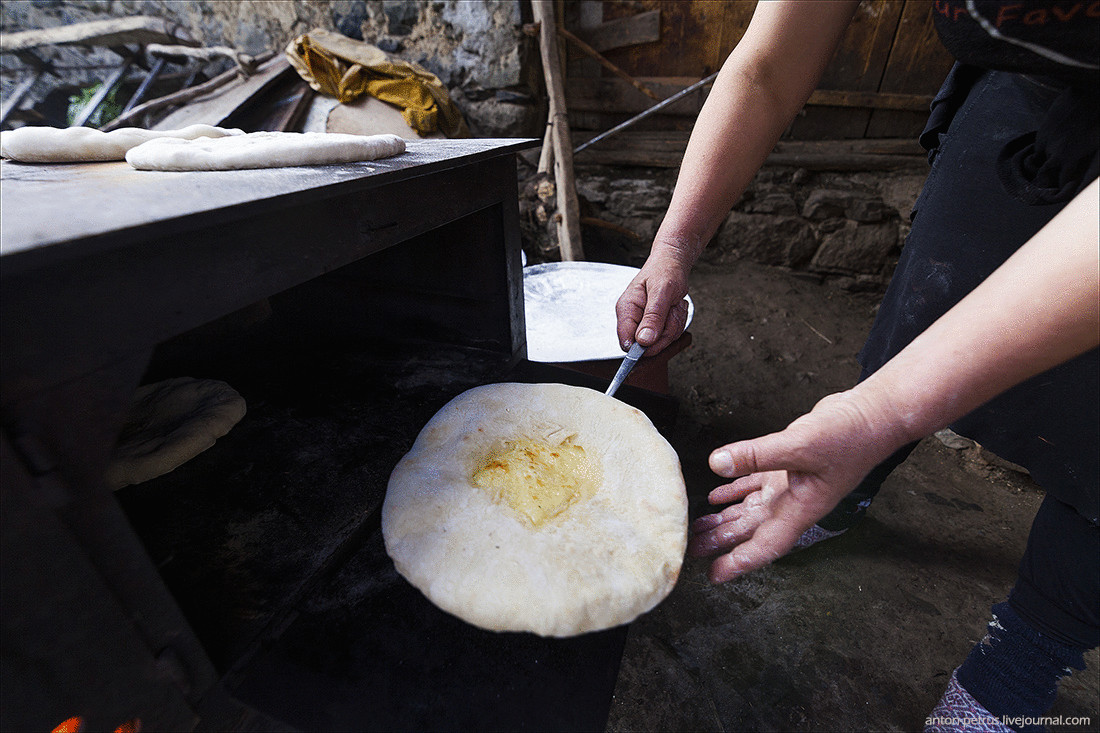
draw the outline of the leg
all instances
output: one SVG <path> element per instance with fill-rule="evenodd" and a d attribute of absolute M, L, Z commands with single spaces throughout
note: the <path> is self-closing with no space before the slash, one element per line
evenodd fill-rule
<path fill-rule="evenodd" d="M 1036 515 L 1017 582 L 1007 601 L 995 605 L 986 637 L 972 649 L 968 657 L 953 675 L 947 692 L 930 718 L 930 730 L 953 730 L 944 722 L 963 718 L 986 719 L 990 730 L 1042 730 L 1033 720 L 1044 715 L 1055 701 L 1059 680 L 1074 670 L 1084 669 L 1083 652 L 1100 644 L 1100 529 L 1066 504 L 1048 495 Z"/>

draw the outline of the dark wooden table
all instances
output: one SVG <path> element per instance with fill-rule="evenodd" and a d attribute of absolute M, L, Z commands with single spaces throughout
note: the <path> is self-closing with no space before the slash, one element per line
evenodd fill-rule
<path fill-rule="evenodd" d="M 407 153 L 392 159 L 360 164 L 209 173 L 138 172 L 121 163 L 34 166 L 3 162 L 0 166 L 0 402 L 2 437 L 0 595 L 4 729 L 50 729 L 71 715 L 84 715 L 91 729 L 112 728 L 138 714 L 147 729 L 188 729 L 202 717 L 218 677 L 102 478 L 127 406 L 159 343 L 347 265 L 385 261 L 386 268 L 372 288 L 388 293 L 369 301 L 372 312 L 354 312 L 368 297 L 347 299 L 337 326 L 398 329 L 523 359 L 525 350 L 514 152 L 535 144 L 524 139 L 411 142 Z"/>

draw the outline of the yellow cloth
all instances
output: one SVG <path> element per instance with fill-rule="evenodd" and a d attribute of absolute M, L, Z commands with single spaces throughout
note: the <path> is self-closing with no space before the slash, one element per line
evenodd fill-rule
<path fill-rule="evenodd" d="M 350 102 L 364 93 L 400 107 L 405 121 L 420 134 L 440 132 L 451 138 L 470 136 L 465 121 L 438 77 L 417 64 L 392 58 L 375 46 L 324 29 L 316 29 L 294 39 L 287 47 L 286 54 L 290 62 L 314 90 L 335 97 L 341 102 Z"/>

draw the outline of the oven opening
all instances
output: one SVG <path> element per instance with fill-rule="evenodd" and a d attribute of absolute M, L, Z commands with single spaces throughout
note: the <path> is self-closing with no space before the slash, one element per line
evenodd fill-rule
<path fill-rule="evenodd" d="M 117 499 L 222 680 L 221 686 L 234 701 L 263 719 L 302 730 L 360 728 L 365 718 L 377 729 L 459 727 L 602 727 L 610 704 L 627 629 L 621 628 L 570 639 L 545 639 L 527 634 L 501 634 L 479 630 L 437 609 L 397 574 L 382 543 L 379 514 L 389 474 L 426 422 L 451 398 L 473 386 L 496 381 L 567 381 L 604 389 L 601 381 L 585 375 L 519 360 L 487 345 L 461 319 L 477 312 L 479 294 L 468 285 L 434 277 L 432 267 L 409 263 L 406 247 L 340 269 L 163 343 L 157 348 L 143 383 L 179 377 L 222 380 L 248 403 L 245 416 L 210 448 L 168 474 L 116 491 Z"/>

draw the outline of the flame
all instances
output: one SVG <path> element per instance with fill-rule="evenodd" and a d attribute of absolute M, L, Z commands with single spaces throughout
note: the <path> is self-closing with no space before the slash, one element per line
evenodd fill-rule
<path fill-rule="evenodd" d="M 51 733 L 83 733 L 85 725 L 84 717 L 80 716 L 74 716 L 61 723 L 52 730 Z M 141 729 L 141 722 L 140 718 L 134 718 L 120 724 L 114 731 L 114 733 L 140 733 Z"/>

